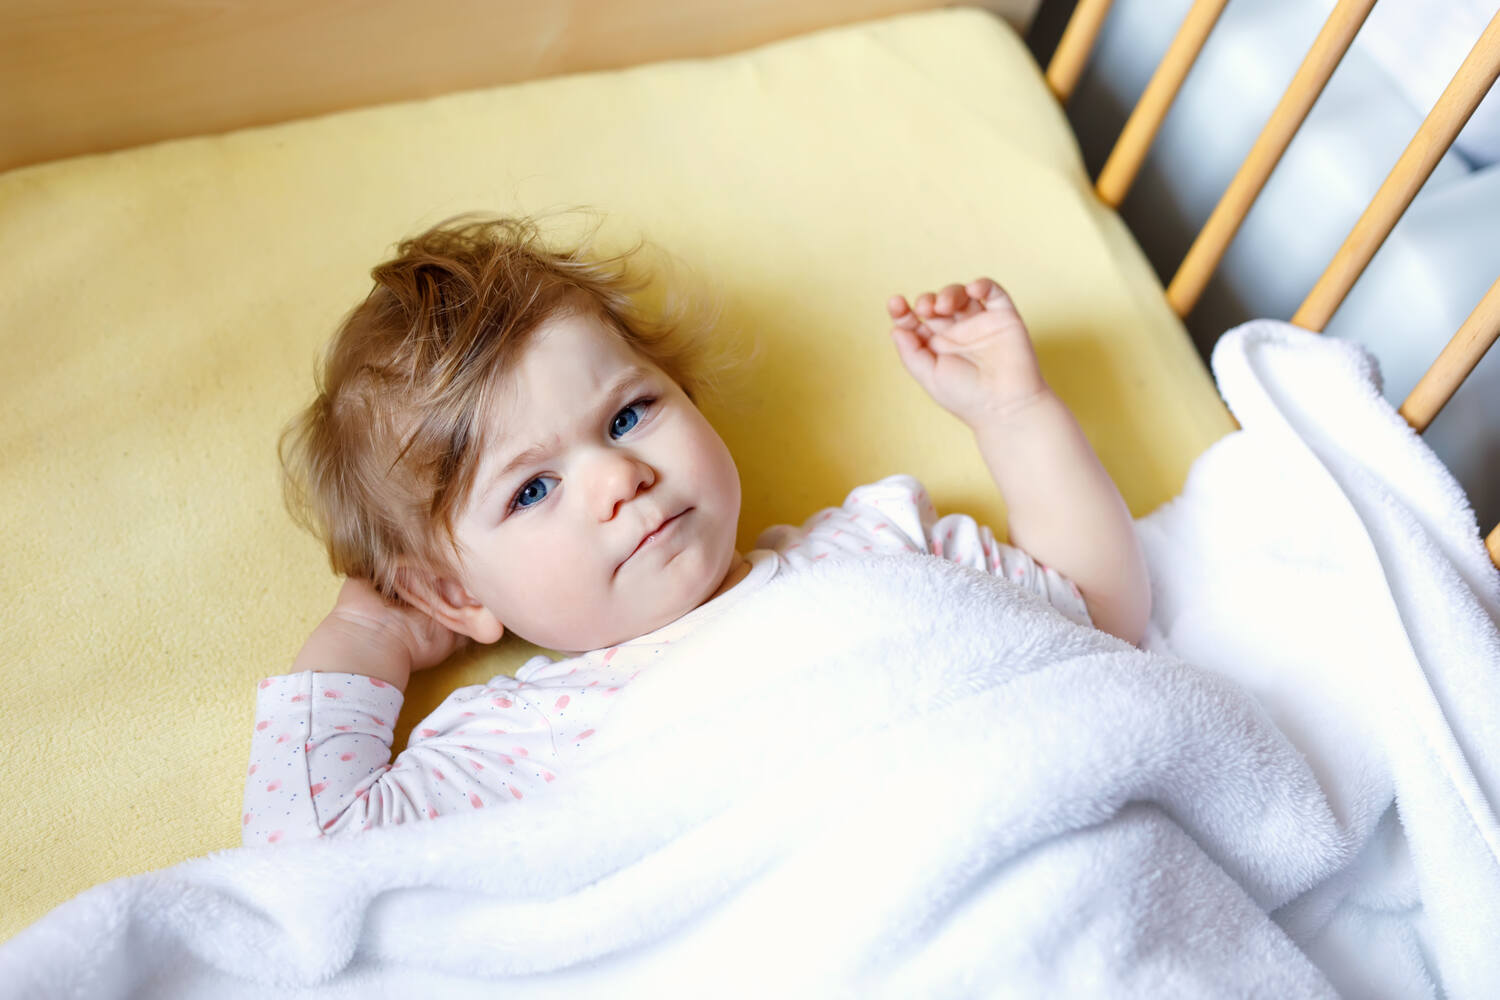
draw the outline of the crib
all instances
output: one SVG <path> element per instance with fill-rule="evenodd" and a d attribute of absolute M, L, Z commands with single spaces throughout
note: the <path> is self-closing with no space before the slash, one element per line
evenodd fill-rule
<path fill-rule="evenodd" d="M 6 13 L 0 91 L 0 246 L 11 269 L 0 304 L 12 422 L 4 440 L 7 681 L 2 775 L 16 802 L 3 822 L 3 940 L 90 886 L 235 846 L 253 682 L 287 664 L 336 591 L 316 546 L 285 519 L 276 482 L 275 434 L 306 396 L 315 351 L 366 286 L 367 269 L 399 239 L 461 210 L 550 212 L 582 205 L 603 210 L 606 243 L 648 237 L 674 257 L 673 273 L 719 307 L 725 332 L 747 343 L 746 378 L 713 417 L 738 460 L 745 488 L 744 545 L 769 523 L 796 522 L 852 485 L 896 470 L 917 473 L 939 503 L 1000 527 L 1005 512 L 961 427 L 917 398 L 884 352 L 883 297 L 991 272 L 1008 286 L 1030 324 L 1045 375 L 1077 415 L 1137 518 L 1177 496 L 1195 458 L 1238 427 L 1181 324 L 1375 0 L 1340 0 L 1273 115 L 1174 277 L 1162 287 L 1115 212 L 1226 0 L 1196 0 L 1098 178 L 1087 177 L 1062 113 L 1111 2 L 1080 0 L 1048 65 L 1038 67 L 1020 39 L 1038 3 L 1019 0 L 972 11 L 907 0 L 758 1 L 732 5 L 449 3 L 419 8 L 383 0 L 361 5 L 139 5 L 108 12 L 73 4 Z M 1500 14 L 1495 17 L 1291 323 L 1310 332 L 1322 329 L 1500 71 Z M 1496 281 L 1399 411 L 1420 434 L 1500 334 L 1500 281 Z M 511 639 L 412 680 L 397 741 L 452 688 L 513 670 L 537 649 Z M 1500 568 L 1500 525 L 1483 542 Z"/>

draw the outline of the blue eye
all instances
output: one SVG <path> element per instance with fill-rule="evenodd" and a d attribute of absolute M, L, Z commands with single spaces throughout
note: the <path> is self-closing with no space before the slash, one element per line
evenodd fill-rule
<path fill-rule="evenodd" d="M 635 401 L 615 415 L 611 423 L 609 431 L 611 437 L 617 439 L 637 426 L 645 411 L 654 400 L 649 398 Z M 642 411 L 639 415 L 636 410 Z"/>
<path fill-rule="evenodd" d="M 547 485 L 547 480 L 555 480 L 555 477 L 541 476 L 528 481 L 516 494 L 508 508 L 513 511 L 534 506 L 546 497 L 550 491 Z"/>

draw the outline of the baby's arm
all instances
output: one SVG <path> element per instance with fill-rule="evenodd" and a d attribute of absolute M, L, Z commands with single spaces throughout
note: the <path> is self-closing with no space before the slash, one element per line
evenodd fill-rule
<path fill-rule="evenodd" d="M 340 823 L 362 825 L 367 820 L 400 822 L 421 795 L 421 774 L 391 774 L 390 750 L 394 723 L 411 670 L 437 665 L 455 649 L 459 638 L 419 612 L 387 603 L 364 581 L 345 582 L 333 610 L 317 626 L 300 651 L 289 674 L 261 681 L 242 826 L 246 843 L 268 843 L 313 836 Z"/>
<path fill-rule="evenodd" d="M 1095 626 L 1135 644 L 1143 639 L 1150 608 L 1149 578 L 1129 510 L 1070 411 L 1043 380 L 1027 331 L 1008 296 L 989 279 L 918 296 L 914 309 L 901 297 L 892 298 L 887 306 L 895 325 L 892 334 L 904 366 L 935 400 L 970 426 L 983 457 L 1008 507 L 1011 542 L 1040 562 L 1055 568 L 1080 588 Z"/>

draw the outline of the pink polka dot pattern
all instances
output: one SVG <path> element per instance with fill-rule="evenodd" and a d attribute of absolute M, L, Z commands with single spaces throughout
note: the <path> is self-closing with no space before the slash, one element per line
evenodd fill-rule
<path fill-rule="evenodd" d="M 502 804 L 520 807 L 575 769 L 587 755 L 584 745 L 603 721 L 610 691 L 617 692 L 660 654 L 660 644 L 626 645 L 557 662 L 538 656 L 520 670 L 517 679 L 496 676 L 489 684 L 456 690 L 436 711 L 413 727 L 407 748 L 392 761 L 393 725 L 404 703 L 401 691 L 363 675 L 321 672 L 267 678 L 257 685 L 257 718 L 245 796 L 243 842 L 265 845 L 276 832 L 278 841 L 354 833 L 377 826 L 427 820 Z"/>

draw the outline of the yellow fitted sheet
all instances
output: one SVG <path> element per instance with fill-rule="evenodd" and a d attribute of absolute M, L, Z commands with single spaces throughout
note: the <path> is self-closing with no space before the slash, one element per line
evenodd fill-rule
<path fill-rule="evenodd" d="M 281 424 L 310 396 L 312 360 L 343 312 L 368 290 L 368 269 L 401 238 L 459 211 L 515 212 L 588 205 L 607 214 L 606 236 L 644 235 L 683 261 L 722 305 L 724 325 L 760 342 L 740 395 L 711 414 L 738 459 L 744 485 L 744 544 L 769 523 L 799 520 L 858 484 L 900 470 L 926 480 L 939 504 L 1001 526 L 1004 512 L 966 430 L 930 402 L 901 370 L 887 336 L 883 300 L 987 273 L 1008 286 L 1030 323 L 1046 375 L 1077 413 L 1137 516 L 1175 495 L 1192 458 L 1231 426 L 1209 379 L 1129 234 L 1092 196 L 1068 128 L 1023 45 L 1001 21 L 959 9 L 842 28 L 737 56 L 550 80 L 49 164 L 0 175 L 0 379 L 8 421 L 0 437 L 5 693 L 0 702 L 0 880 L 0 937 L 12 933 L 88 885 L 235 845 L 256 678 L 283 670 L 337 591 L 317 543 L 292 527 L 280 504 L 274 444 Z M 415 680 L 398 735 L 453 687 L 514 669 L 533 650 L 509 644 Z"/>

